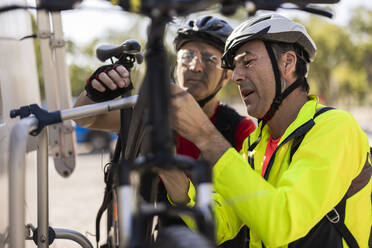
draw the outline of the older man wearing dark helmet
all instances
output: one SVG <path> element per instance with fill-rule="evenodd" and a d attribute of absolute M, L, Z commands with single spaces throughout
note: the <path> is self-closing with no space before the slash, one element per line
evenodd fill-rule
<path fill-rule="evenodd" d="M 234 110 L 226 105 L 221 104 L 216 95 L 222 87 L 227 84 L 231 77 L 232 70 L 221 68 L 221 59 L 227 37 L 231 34 L 232 28 L 228 23 L 219 18 L 211 16 L 205 16 L 195 20 L 191 20 L 184 26 L 177 31 L 177 35 L 174 41 L 174 46 L 177 53 L 177 64 L 175 70 L 176 83 L 184 90 L 191 94 L 208 118 L 208 122 L 215 126 L 223 136 L 238 152 L 241 148 L 244 140 L 256 127 L 250 118 L 241 116 Z M 100 73 L 95 73 L 89 79 L 85 90 L 77 100 L 75 106 L 91 104 L 100 99 L 109 99 L 117 96 L 117 91 L 131 86 L 129 75 L 128 71 L 122 66 L 115 66 Z M 188 184 L 189 179 L 184 173 L 175 171 L 163 171 L 160 175 L 167 190 L 172 193 L 173 203 L 182 204 L 190 200 L 184 196 L 188 190 L 178 186 Z M 114 132 L 119 132 L 120 124 L 120 117 L 118 112 L 111 112 L 106 114 L 75 120 L 80 126 Z M 177 134 L 177 153 L 197 159 L 203 155 L 195 144 L 182 136 Z M 238 243 L 244 243 L 245 239 L 243 233 L 240 238 L 223 245 L 226 247 L 236 247 Z M 211 142 L 207 138 L 205 142 Z"/>

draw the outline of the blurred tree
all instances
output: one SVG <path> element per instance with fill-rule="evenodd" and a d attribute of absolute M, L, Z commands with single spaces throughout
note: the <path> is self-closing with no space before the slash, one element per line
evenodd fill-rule
<path fill-rule="evenodd" d="M 139 32 L 144 29 L 146 24 L 143 17 L 133 15 L 130 25 L 128 25 L 126 31 L 109 30 L 100 37 L 96 38 L 89 43 L 81 47 L 72 47 L 67 51 L 71 52 L 70 56 L 75 58 L 80 56 L 80 60 L 74 60 L 69 66 L 72 94 L 74 96 L 78 96 L 83 89 L 88 78 L 95 69 L 101 65 L 111 63 L 110 60 L 103 63 L 96 58 L 95 50 L 99 45 L 104 44 L 120 45 L 120 44 L 129 39 L 134 39 L 140 42 L 142 52 L 145 48 L 145 35 Z M 142 65 L 135 65 L 132 75 L 132 80 L 135 85 L 135 88 L 138 90 L 136 83 L 141 81 L 145 67 Z"/>
<path fill-rule="evenodd" d="M 69 67 L 69 71 L 71 86 L 71 93 L 74 97 L 79 95 L 83 90 L 84 89 L 86 80 L 88 79 L 92 72 L 93 71 L 89 68 L 85 66 L 80 66 L 76 64 L 70 64 Z"/>
<path fill-rule="evenodd" d="M 41 100 L 45 99 L 45 93 L 44 80 L 42 71 L 42 67 L 40 51 L 40 45 L 39 38 L 38 40 L 37 38 L 33 40 L 34 48 L 35 52 L 36 62 L 38 77 L 40 93 Z M 32 33 L 35 34 L 37 33 L 37 23 L 35 18 L 34 15 L 30 14 L 31 18 L 32 29 Z"/>
<path fill-rule="evenodd" d="M 361 7 L 353 11 L 349 24 L 345 26 L 339 26 L 329 23 L 327 19 L 312 15 L 309 19 L 300 21 L 304 24 L 317 45 L 318 49 L 316 60 L 311 65 L 309 76 L 309 82 L 311 86 L 311 92 L 321 96 L 329 104 L 345 103 L 350 104 L 371 102 L 372 84 L 372 11 Z M 131 21 L 126 27 L 125 31 L 109 30 L 100 37 L 81 47 L 78 46 L 71 41 L 67 41 L 67 49 L 69 60 L 69 67 L 72 95 L 77 96 L 82 90 L 89 75 L 99 66 L 103 64 L 95 56 L 95 48 L 102 43 L 117 45 L 128 39 L 136 39 L 141 43 L 143 52 L 145 53 L 146 35 L 145 31 L 149 22 L 147 18 L 128 13 Z M 170 73 L 173 73 L 173 69 L 176 62 L 176 58 L 172 44 L 176 29 L 176 25 L 170 24 L 165 39 L 165 44 L 168 51 L 171 66 Z M 224 101 L 230 98 L 239 99 L 239 93 L 235 84 L 230 82 L 219 94 Z M 145 71 L 146 65 L 136 65 L 136 69 L 132 74 L 132 79 L 137 89 Z M 240 9 L 233 17 L 222 17 L 235 27 L 244 19 L 246 14 L 244 10 Z M 42 95 L 44 97 L 40 58 L 37 56 L 38 69 Z M 196 15 L 216 14 L 216 9 L 211 11 Z M 38 40 L 35 38 L 35 49 L 39 56 Z M 33 26 L 36 31 L 36 25 L 33 18 Z"/>
<path fill-rule="evenodd" d="M 335 103 L 339 98 L 339 90 L 338 83 L 333 74 L 335 68 L 346 63 L 348 65 L 351 61 L 355 61 L 354 46 L 344 28 L 333 24 L 329 24 L 319 17 L 311 16 L 308 23 L 304 24 L 317 46 L 317 52 L 315 61 L 310 65 L 309 78 L 309 82 L 312 88 L 312 92 L 317 94 L 329 104 Z M 347 77 L 349 75 L 343 75 Z M 344 80 L 346 82 L 350 81 Z"/>
<path fill-rule="evenodd" d="M 309 81 L 313 92 L 325 99 L 328 104 L 346 103 L 347 104 L 365 104 L 368 100 L 371 92 L 372 78 L 372 11 L 364 8 L 357 8 L 353 13 L 349 23 L 345 26 L 339 26 L 325 22 L 324 19 L 315 16 L 311 16 L 308 22 L 304 24 L 317 45 L 318 49 L 315 62 L 311 64 L 309 76 Z"/>
<path fill-rule="evenodd" d="M 359 55 L 358 58 L 360 60 L 360 64 L 362 64 L 366 74 L 366 78 L 369 92 L 371 93 L 372 83 L 372 10 L 370 10 L 360 7 L 353 12 L 349 27 L 350 31 L 350 35 L 353 41 L 358 44 Z"/>

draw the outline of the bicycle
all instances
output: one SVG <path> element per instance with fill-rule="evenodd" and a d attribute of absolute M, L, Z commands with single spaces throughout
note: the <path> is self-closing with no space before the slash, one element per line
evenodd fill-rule
<path fill-rule="evenodd" d="M 83 113 L 87 116 L 125 107 L 130 107 L 137 101 L 134 111 L 131 109 L 121 110 L 121 125 L 120 134 L 110 168 L 112 174 L 108 173 L 107 181 L 112 180 L 113 189 L 107 189 L 112 193 L 111 197 L 117 201 L 117 217 L 114 210 L 115 204 L 109 207 L 109 237 L 105 247 L 165 247 L 160 234 L 158 243 L 154 242 L 151 219 L 156 215 L 161 216 L 171 216 L 183 213 L 194 217 L 197 223 L 198 228 L 202 236 L 197 236 L 195 247 L 201 247 L 214 246 L 214 237 L 213 218 L 210 208 L 212 203 L 211 192 L 211 168 L 201 161 L 197 161 L 181 156 L 173 156 L 172 151 L 172 137 L 169 115 L 169 73 L 166 66 L 167 62 L 165 49 L 162 41 L 166 24 L 170 21 L 173 15 L 184 15 L 201 10 L 214 4 L 221 2 L 222 6 L 221 12 L 227 14 L 233 13 L 243 3 L 239 1 L 222 1 L 212 0 L 199 2 L 195 0 L 186 1 L 176 0 L 163 1 L 155 6 L 153 1 L 120 1 L 119 4 L 124 10 L 144 14 L 150 17 L 152 22 L 149 30 L 147 48 L 146 60 L 148 64 L 146 75 L 140 90 L 138 98 L 125 95 L 123 99 L 81 107 L 66 112 L 58 111 L 52 113 L 44 112 L 34 105 L 21 108 L 19 112 L 13 112 L 13 117 L 20 115 L 23 119 L 31 114 L 35 114 L 29 127 L 34 135 L 38 134 L 44 126 L 77 117 Z M 149 181 L 153 181 L 156 176 L 156 171 L 172 168 L 187 170 L 193 170 L 196 175 L 196 183 L 198 195 L 196 208 L 172 207 L 163 204 L 153 205 L 156 194 L 153 190 L 152 185 L 143 185 L 138 178 L 146 172 L 150 172 Z M 259 9 L 275 10 L 280 7 L 283 1 L 256 1 L 245 1 L 248 14 L 253 14 Z M 167 235 L 175 236 L 175 244 L 166 243 L 173 247 L 184 247 L 182 241 L 187 236 L 194 235 L 190 230 L 174 228 L 168 230 L 164 230 L 165 240 L 170 240 Z M 71 8 L 76 1 L 71 0 L 64 3 L 57 1 L 43 0 L 38 7 L 50 10 L 62 10 Z M 334 3 L 338 0 L 320 1 L 297 2 L 297 8 L 309 12 L 329 16 L 330 12 L 309 7 L 305 4 L 312 2 Z M 138 193 L 141 185 L 145 203 L 139 203 Z M 130 177 L 136 178 L 134 183 L 130 184 Z M 135 54 L 129 54 L 132 60 Z M 131 206 L 135 204 L 137 209 Z M 112 54 L 108 51 L 107 56 Z M 103 106 L 108 108 L 103 110 Z"/>

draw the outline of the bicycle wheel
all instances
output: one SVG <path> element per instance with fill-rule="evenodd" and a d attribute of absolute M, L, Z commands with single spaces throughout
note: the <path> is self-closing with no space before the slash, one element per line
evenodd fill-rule
<path fill-rule="evenodd" d="M 164 229 L 160 231 L 158 235 L 157 240 L 152 248 L 191 248 L 189 247 L 196 248 L 217 248 L 208 239 L 184 226 L 171 226 Z"/>

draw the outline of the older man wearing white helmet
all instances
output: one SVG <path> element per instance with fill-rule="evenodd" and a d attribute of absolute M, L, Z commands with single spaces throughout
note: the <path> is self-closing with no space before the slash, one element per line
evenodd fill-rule
<path fill-rule="evenodd" d="M 219 134 L 200 109 L 190 95 L 181 94 L 172 101 L 175 108 L 175 126 L 178 132 L 198 146 L 206 159 L 213 165 L 213 178 L 216 203 L 214 209 L 217 226 L 217 238 L 220 243 L 235 236 L 242 226 L 248 226 L 250 230 L 250 247 L 370 247 L 372 215 L 371 200 L 371 160 L 368 139 L 352 116 L 344 110 L 327 108 L 319 104 L 316 97 L 309 94 L 309 87 L 306 79 L 309 63 L 315 59 L 316 46 L 303 26 L 277 14 L 266 14 L 247 20 L 235 29 L 227 40 L 223 57 L 223 68 L 233 69 L 233 81 L 238 85 L 249 114 L 259 120 L 258 128 L 244 141 L 240 154 Z M 191 185 L 185 185 L 191 193 L 195 189 Z M 181 89 L 173 87 L 173 93 L 179 93 Z"/>

